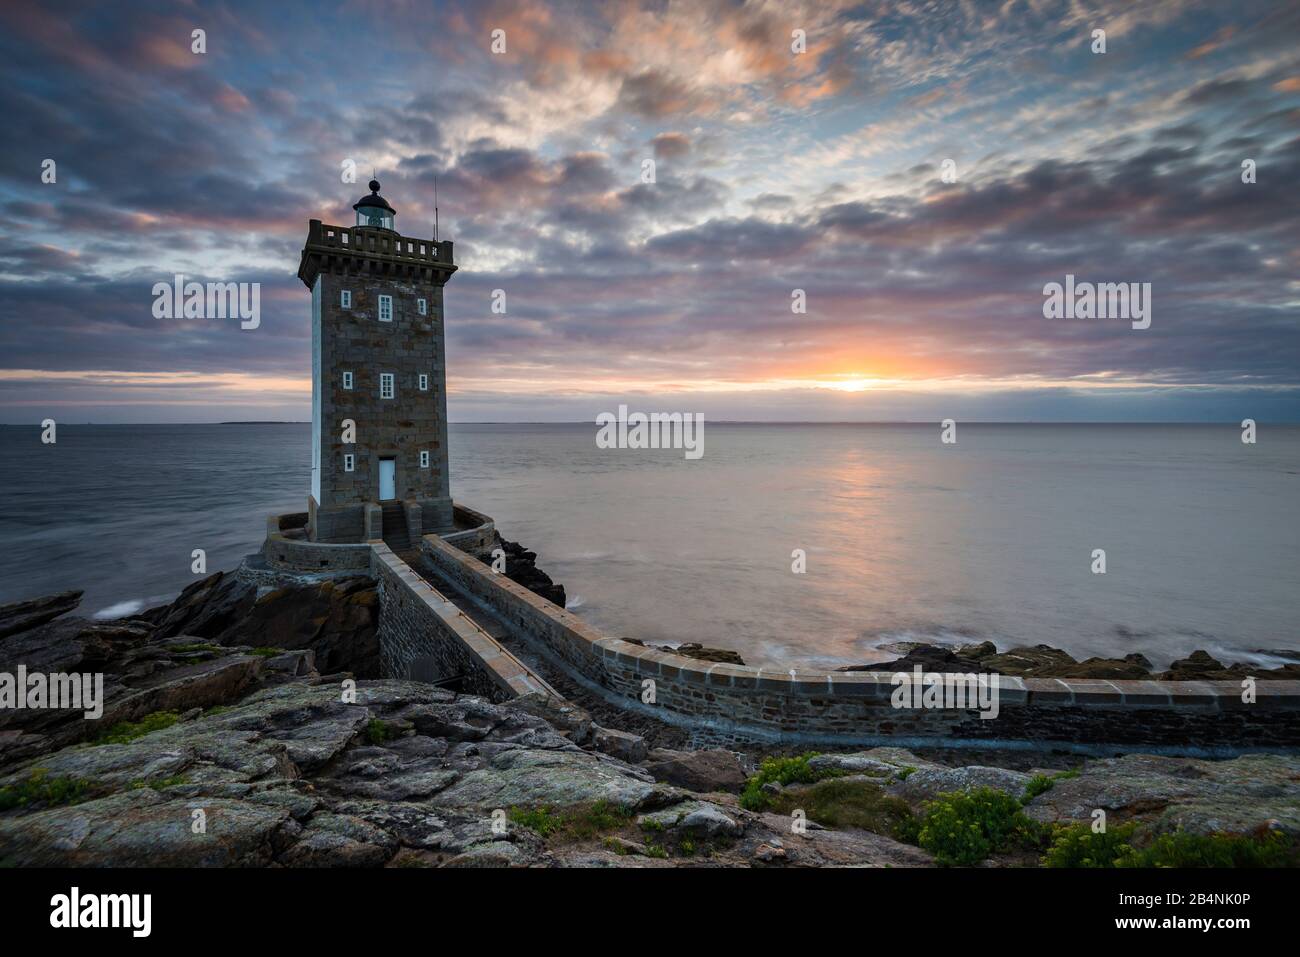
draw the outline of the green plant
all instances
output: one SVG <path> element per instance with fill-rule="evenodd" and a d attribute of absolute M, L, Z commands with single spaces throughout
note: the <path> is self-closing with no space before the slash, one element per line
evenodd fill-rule
<path fill-rule="evenodd" d="M 209 643 L 191 643 L 187 644 L 170 645 L 167 650 L 176 653 L 194 653 L 198 652 L 217 653 L 225 650 L 223 647 Z"/>
<path fill-rule="evenodd" d="M 1115 859 L 1114 866 L 1120 868 L 1263 868 L 1294 867 L 1300 864 L 1300 849 L 1295 841 L 1279 832 L 1266 832 L 1261 835 L 1218 833 L 1203 835 L 1180 831 L 1158 835 L 1142 847 L 1132 847 Z"/>
<path fill-rule="evenodd" d="M 829 777 L 805 787 L 793 787 L 771 798 L 770 807 L 777 812 L 787 814 L 796 809 L 803 809 L 810 819 L 829 827 L 838 828 L 852 827 L 884 834 L 894 833 L 904 820 L 913 817 L 906 801 L 885 795 L 880 786 L 870 782 Z"/>
<path fill-rule="evenodd" d="M 577 839 L 589 838 L 605 832 L 623 827 L 633 815 L 632 811 L 604 800 L 599 800 L 588 806 L 580 806 L 570 809 L 562 815 L 563 828 L 567 834 Z"/>
<path fill-rule="evenodd" d="M 1052 789 L 1057 781 L 1077 777 L 1080 773 L 1078 768 L 1051 774 L 1039 774 L 1031 777 L 1020 800 L 1021 805 L 1026 805 L 1038 796 Z"/>
<path fill-rule="evenodd" d="M 372 718 L 367 724 L 364 732 L 368 742 L 373 745 L 380 745 L 399 736 L 400 732 L 397 728 L 380 719 Z"/>
<path fill-rule="evenodd" d="M 46 769 L 40 768 L 33 770 L 24 781 L 0 788 L 0 812 L 6 811 L 36 803 L 54 806 L 75 803 L 88 799 L 92 790 L 92 782 L 67 776 L 50 777 Z"/>
<path fill-rule="evenodd" d="M 110 744 L 126 744 L 146 735 L 172 726 L 181 718 L 177 711 L 159 711 L 147 715 L 138 722 L 120 722 L 113 725 L 97 738 L 95 743 L 99 745 Z"/>
<path fill-rule="evenodd" d="M 147 787 L 157 791 L 167 788 L 188 783 L 187 779 L 185 775 L 175 775 L 169 777 L 151 780 L 145 779 L 138 779 L 131 782 L 129 786 L 132 789 L 138 789 Z"/>
<path fill-rule="evenodd" d="M 1056 827 L 1052 837 L 1052 844 L 1044 855 L 1041 862 L 1043 866 L 1053 868 L 1113 868 L 1117 859 L 1133 850 L 1129 842 L 1137 826 L 1134 822 L 1115 825 L 1100 833 L 1094 833 L 1089 823 Z"/>
<path fill-rule="evenodd" d="M 900 781 L 904 781 L 912 774 L 916 772 L 917 768 L 913 766 L 905 766 L 896 773 Z"/>
<path fill-rule="evenodd" d="M 1300 847 L 1295 840 L 1279 832 L 1256 834 L 1215 833 L 1206 835 L 1177 831 L 1157 835 L 1142 842 L 1135 821 L 1109 827 L 1105 832 L 1094 833 L 1088 823 L 1059 827 L 1054 832 L 1051 846 L 1043 856 L 1042 866 L 1056 868 L 1251 868 L 1294 867 L 1300 864 Z"/>
<path fill-rule="evenodd" d="M 917 844 L 933 854 L 939 863 L 950 866 L 970 866 L 984 859 L 994 852 L 1035 845 L 1042 839 L 1039 825 L 1024 815 L 1020 802 L 1016 798 L 991 788 L 979 788 L 968 792 L 944 793 L 926 804 L 924 818 L 917 833 Z"/>
<path fill-rule="evenodd" d="M 667 852 L 663 846 L 651 843 L 646 845 L 646 857 L 666 859 L 668 856 Z"/>
<path fill-rule="evenodd" d="M 564 821 L 560 817 L 553 814 L 545 805 L 532 808 L 523 808 L 512 806 L 507 813 L 509 821 L 534 831 L 544 838 L 559 830 L 563 825 Z"/>
<path fill-rule="evenodd" d="M 284 649 L 265 647 L 258 647 L 250 650 L 248 654 L 265 658 L 270 658 L 277 657 L 285 653 Z"/>
<path fill-rule="evenodd" d="M 786 786 L 796 783 L 810 784 L 839 773 L 834 771 L 815 771 L 807 765 L 811 758 L 816 756 L 816 751 L 792 757 L 769 757 L 762 762 L 757 773 L 748 779 L 739 801 L 743 808 L 753 811 L 763 810 L 771 805 L 771 796 L 763 790 L 763 785 L 774 782 Z"/>

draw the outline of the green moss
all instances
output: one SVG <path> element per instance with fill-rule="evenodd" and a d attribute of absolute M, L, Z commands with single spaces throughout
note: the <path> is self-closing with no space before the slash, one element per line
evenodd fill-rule
<path fill-rule="evenodd" d="M 1052 789 L 1056 781 L 1076 777 L 1079 773 L 1078 769 L 1050 774 L 1041 774 L 1031 777 L 1020 800 L 1021 805 L 1026 805 L 1040 795 Z"/>
<path fill-rule="evenodd" d="M 933 854 L 939 863 L 949 866 L 971 866 L 987 858 L 991 853 L 1035 846 L 1041 842 L 1041 827 L 1024 814 L 1018 799 L 992 788 L 981 788 L 970 791 L 942 794 L 926 804 L 923 819 L 916 835 L 918 845 Z"/>
<path fill-rule="evenodd" d="M 364 732 L 367 741 L 372 745 L 381 745 L 388 741 L 399 737 L 401 732 L 398 728 L 380 719 L 374 718 L 367 723 Z"/>
<path fill-rule="evenodd" d="M 95 744 L 126 744 L 146 735 L 172 726 L 179 720 L 180 714 L 175 711 L 159 711 L 147 715 L 138 722 L 120 722 L 112 726 L 95 740 Z"/>
<path fill-rule="evenodd" d="M 545 805 L 534 808 L 523 808 L 512 806 L 507 813 L 507 817 L 511 822 L 534 831 L 543 837 L 548 837 L 560 829 L 563 825 L 563 819 L 553 814 Z"/>
<path fill-rule="evenodd" d="M 604 800 L 600 800 L 588 806 L 578 806 L 567 810 L 562 816 L 564 829 L 567 835 L 576 839 L 590 838 L 609 831 L 619 829 L 627 825 L 633 815 L 632 811 Z"/>
<path fill-rule="evenodd" d="M 132 789 L 138 789 L 147 787 L 157 791 L 160 791 L 166 788 L 186 784 L 188 781 L 185 775 L 177 775 L 160 779 L 149 780 L 147 779 L 139 779 L 132 781 L 129 787 Z"/>
<path fill-rule="evenodd" d="M 805 787 L 794 787 L 772 797 L 770 805 L 775 812 L 788 814 L 797 809 L 803 809 L 811 820 L 832 828 L 857 828 L 883 834 L 893 834 L 913 814 L 906 802 L 901 799 L 887 796 L 879 785 L 864 781 L 829 778 Z"/>
<path fill-rule="evenodd" d="M 544 805 L 533 808 L 512 807 L 507 814 L 511 821 L 535 831 L 545 838 L 560 833 L 565 839 L 576 840 L 591 839 L 607 832 L 620 829 L 626 826 L 633 815 L 632 811 L 602 800 L 589 804 L 577 805 L 556 811 Z"/>
<path fill-rule="evenodd" d="M 258 647 L 250 650 L 248 654 L 264 658 L 270 658 L 277 657 L 286 653 L 284 649 L 265 647 Z"/>
<path fill-rule="evenodd" d="M 78 803 L 89 798 L 94 790 L 92 782 L 67 776 L 49 777 L 47 769 L 34 769 L 26 779 L 18 783 L 0 788 L 0 812 L 35 804 L 54 806 Z"/>
<path fill-rule="evenodd" d="M 802 755 L 790 757 L 769 757 L 762 762 L 757 773 L 748 780 L 740 798 L 742 808 L 753 811 L 763 810 L 771 806 L 771 795 L 761 789 L 766 784 L 775 782 L 785 787 L 795 783 L 811 784 L 828 777 L 837 776 L 840 772 L 831 770 L 816 772 L 807 765 L 810 759 L 818 755 L 816 751 Z"/>
<path fill-rule="evenodd" d="M 896 773 L 900 781 L 904 781 L 912 774 L 916 772 L 917 768 L 913 766 L 905 766 Z"/>

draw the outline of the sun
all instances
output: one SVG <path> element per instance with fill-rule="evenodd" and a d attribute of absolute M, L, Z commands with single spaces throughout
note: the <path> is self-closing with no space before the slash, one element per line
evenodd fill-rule
<path fill-rule="evenodd" d="M 875 385 L 875 380 L 869 378 L 859 377 L 853 377 L 829 384 L 830 388 L 847 392 L 860 392 L 865 391 L 871 388 Z"/>

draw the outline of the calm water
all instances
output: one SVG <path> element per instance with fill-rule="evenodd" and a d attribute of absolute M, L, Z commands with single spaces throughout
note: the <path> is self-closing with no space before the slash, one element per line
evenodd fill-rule
<path fill-rule="evenodd" d="M 754 664 L 834 665 L 883 657 L 880 645 L 912 638 L 1054 644 L 1080 656 L 1143 651 L 1159 665 L 1198 646 L 1241 659 L 1254 649 L 1300 648 L 1300 427 L 1264 426 L 1256 446 L 1245 446 L 1230 426 L 960 426 L 957 446 L 942 446 L 932 425 L 707 425 L 704 458 L 687 462 L 681 452 L 597 449 L 594 425 L 465 425 L 451 429 L 454 497 L 493 516 L 505 534 L 539 551 L 539 563 L 568 589 L 571 607 L 608 634 L 732 647 Z M 228 568 L 261 543 L 266 513 L 305 509 L 310 438 L 307 425 L 159 426 L 60 426 L 58 445 L 42 446 L 35 428 L 0 427 L 0 473 L 8 500 L 0 520 L 0 602 L 76 587 L 86 589 L 83 611 L 115 616 L 167 599 L 190 581 L 190 550 L 206 548 L 209 570 Z M 1108 574 L 1090 573 L 1092 549 L 1106 549 Z M 807 551 L 807 573 L 791 574 L 793 549 Z"/>

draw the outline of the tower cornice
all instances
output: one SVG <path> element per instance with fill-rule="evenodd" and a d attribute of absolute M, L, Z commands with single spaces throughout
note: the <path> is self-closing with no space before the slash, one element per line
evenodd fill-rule
<path fill-rule="evenodd" d="M 343 226 L 324 224 L 319 220 L 311 220 L 307 239 L 301 254 L 298 276 L 310 290 L 322 272 L 340 275 L 374 275 L 444 284 L 458 268 L 453 262 L 453 241 L 409 238 L 389 229 L 360 226 Z"/>

